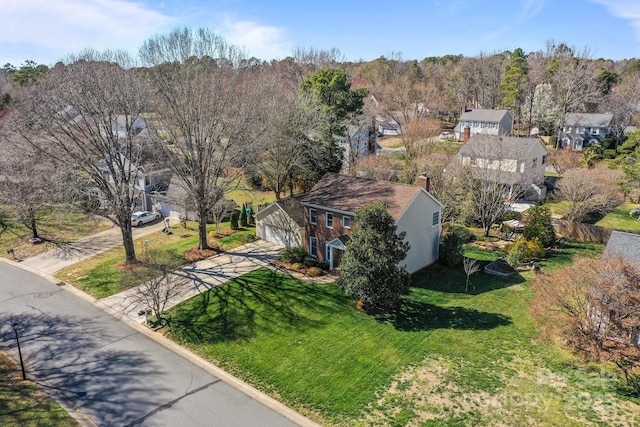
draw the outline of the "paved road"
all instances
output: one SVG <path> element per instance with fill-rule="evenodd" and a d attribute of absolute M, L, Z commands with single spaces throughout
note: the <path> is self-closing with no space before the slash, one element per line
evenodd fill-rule
<path fill-rule="evenodd" d="M 45 274 L 52 274 L 59 270 L 105 251 L 122 245 L 122 236 L 120 228 L 114 227 L 97 234 L 48 251 L 34 257 L 29 258 L 23 261 L 24 265 Z M 134 240 L 163 229 L 164 225 L 162 221 L 158 221 L 133 228 L 133 236 Z"/>
<path fill-rule="evenodd" d="M 166 310 L 198 294 L 225 283 L 232 279 L 262 267 L 269 266 L 272 261 L 278 258 L 283 247 L 260 240 L 253 243 L 249 243 L 186 267 L 169 276 L 172 285 L 165 288 L 171 296 L 165 308 Z M 133 321 L 141 323 L 146 319 L 137 314 L 149 305 L 142 298 L 143 293 L 136 287 L 100 300 L 112 313 L 118 316 L 123 315 L 127 316 Z M 139 286 L 145 288 L 144 284 Z"/>
<path fill-rule="evenodd" d="M 280 414 L 287 411 L 264 400 L 255 400 L 216 376 L 153 340 L 146 335 L 109 315 L 92 304 L 42 278 L 8 263 L 0 262 L 0 347 L 9 348 L 8 355 L 17 358 L 12 322 L 18 321 L 23 354 L 29 377 L 72 402 L 86 418 L 84 424 L 111 426 L 293 426 L 297 424 Z M 294 413 L 288 415 L 298 423 L 305 424 L 305 419 Z"/>

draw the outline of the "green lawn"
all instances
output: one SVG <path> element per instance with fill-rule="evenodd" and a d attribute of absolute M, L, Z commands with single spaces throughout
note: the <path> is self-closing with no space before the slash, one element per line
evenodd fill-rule
<path fill-rule="evenodd" d="M 633 203 L 624 203 L 616 208 L 613 212 L 611 212 L 595 224 L 599 226 L 611 228 L 617 230 L 640 233 L 640 220 L 637 219 L 638 216 L 632 217 L 629 215 L 629 211 L 634 208 L 640 205 Z"/>
<path fill-rule="evenodd" d="M 92 215 L 83 214 L 78 212 L 58 211 L 53 208 L 42 214 L 37 224 L 40 236 L 45 239 L 60 242 L 70 242 L 110 228 L 113 224 L 104 218 Z M 0 257 L 12 257 L 5 250 L 13 247 L 17 258 L 22 259 L 33 256 L 52 248 L 54 243 L 47 242 L 36 245 L 30 244 L 31 230 L 21 224 L 11 223 L 9 228 L 0 234 Z"/>
<path fill-rule="evenodd" d="M 35 384 L 21 379 L 19 368 L 4 355 L 0 352 L 0 426 L 77 426 L 78 424 L 72 417 Z"/>
<path fill-rule="evenodd" d="M 125 290 L 137 284 L 129 278 L 133 270 L 122 267 L 125 256 L 123 247 L 118 247 L 56 272 L 55 277 L 80 289 L 99 299 L 103 298 Z M 170 227 L 172 234 L 168 235 L 157 232 L 135 241 L 136 253 L 139 258 L 144 258 L 146 251 L 159 250 L 170 252 L 181 258 L 184 251 L 198 246 L 197 222 L 187 222 L 187 228 L 177 225 Z M 248 227 L 226 237 L 210 239 L 210 244 L 216 243 L 224 250 L 228 250 L 246 243 L 248 236 L 255 234 L 255 227 Z M 229 222 L 221 223 L 221 233 L 229 229 Z M 215 225 L 211 224 L 207 227 L 210 233 L 215 230 Z M 184 258 L 184 264 L 189 262 Z"/>
<path fill-rule="evenodd" d="M 393 315 L 374 317 L 358 311 L 354 302 L 341 293 L 334 284 L 311 284 L 265 269 L 258 270 L 192 299 L 172 309 L 173 321 L 167 335 L 323 425 L 492 425 L 499 424 L 518 425 L 629 425 L 640 422 L 640 406 L 617 396 L 610 379 L 597 368 L 587 369 L 559 348 L 540 342 L 528 310 L 530 295 L 527 284 L 533 276 L 528 270 L 510 278 L 500 278 L 479 273 L 471 277 L 473 292 L 463 293 L 465 276 L 460 267 L 453 269 L 435 264 L 414 275 L 412 291 L 404 298 L 402 309 Z M 544 269 L 569 263 L 575 254 L 599 255 L 603 246 L 586 244 L 571 244 L 542 263 Z M 496 256 L 470 247 L 465 254 L 487 263 Z"/>

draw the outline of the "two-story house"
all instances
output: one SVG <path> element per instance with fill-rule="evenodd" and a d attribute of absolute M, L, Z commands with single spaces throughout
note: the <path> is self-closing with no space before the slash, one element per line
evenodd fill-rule
<path fill-rule="evenodd" d="M 603 139 L 612 135 L 612 125 L 613 115 L 608 113 L 604 114 L 596 113 L 568 113 L 565 117 L 565 122 L 561 134 L 559 148 L 569 148 L 575 150 L 582 150 L 592 143 L 601 143 Z"/>
<path fill-rule="evenodd" d="M 305 238 L 304 245 L 310 255 L 320 260 L 328 261 L 332 270 L 338 267 L 348 242 L 351 240 L 350 233 L 359 226 L 354 221 L 355 212 L 366 205 L 382 201 L 395 221 L 398 233 L 406 231 L 405 240 L 411 245 L 403 264 L 410 274 L 438 260 L 438 253 L 443 205 L 428 191 L 428 179 L 421 177 L 422 185 L 417 186 L 372 180 L 332 173 L 328 173 L 300 200 L 304 210 Z"/>
<path fill-rule="evenodd" d="M 483 181 L 491 181 L 509 186 L 507 197 L 523 195 L 527 198 L 537 200 L 543 200 L 546 196 L 546 188 L 544 184 L 544 176 L 548 153 L 546 146 L 539 138 L 522 138 L 505 136 L 473 135 L 461 149 L 454 160 L 457 164 L 470 169 L 472 176 Z"/>
<path fill-rule="evenodd" d="M 465 140 L 465 128 L 468 136 L 477 134 L 492 135 L 498 136 L 503 135 L 510 135 L 512 132 L 512 115 L 506 110 L 473 109 L 475 110 L 466 110 L 461 113 L 460 120 L 454 130 L 455 138 L 461 140 Z"/>

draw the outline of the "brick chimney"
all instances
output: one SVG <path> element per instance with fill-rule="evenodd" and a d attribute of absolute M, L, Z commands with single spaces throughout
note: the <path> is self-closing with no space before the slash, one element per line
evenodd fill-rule
<path fill-rule="evenodd" d="M 470 128 L 468 127 L 464 127 L 463 132 L 463 144 L 466 144 L 468 141 L 470 137 Z"/>
<path fill-rule="evenodd" d="M 431 178 L 426 175 L 426 173 L 424 173 L 419 176 L 418 177 L 417 181 L 417 185 L 423 188 L 428 192 L 430 191 Z"/>

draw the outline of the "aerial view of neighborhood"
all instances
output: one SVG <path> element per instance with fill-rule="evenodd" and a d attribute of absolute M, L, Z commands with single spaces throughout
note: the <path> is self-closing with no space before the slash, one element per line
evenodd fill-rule
<path fill-rule="evenodd" d="M 26 49 L 20 61 L 2 62 L 12 43 L 0 43 L 0 165 L 0 426 L 640 426 L 640 60 L 633 55 L 607 60 L 609 53 L 539 35 L 536 48 L 518 47 L 463 53 L 455 43 L 431 57 L 428 44 L 414 60 L 398 51 L 358 60 L 334 48 L 297 47 L 277 59 L 256 56 L 215 28 L 184 25 L 146 36 L 133 50 L 90 45 L 51 62 Z M 571 0 L 613 8 L 613 0 Z M 123 0 L 118 7 L 143 7 Z"/>

